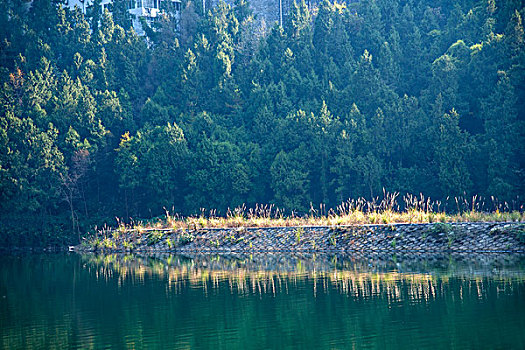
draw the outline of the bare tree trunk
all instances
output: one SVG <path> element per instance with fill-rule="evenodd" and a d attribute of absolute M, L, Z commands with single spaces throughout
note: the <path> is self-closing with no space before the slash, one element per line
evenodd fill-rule
<path fill-rule="evenodd" d="M 282 0 L 279 0 L 279 20 L 280 26 L 282 29 L 283 25 L 283 21 L 282 4 Z"/>
<path fill-rule="evenodd" d="M 83 185 L 80 186 L 81 189 L 82 199 L 84 205 L 85 215 L 87 219 L 89 215 L 88 216 L 87 202 L 85 196 L 85 189 Z"/>
<path fill-rule="evenodd" d="M 61 174 L 62 188 L 62 192 L 64 196 L 64 200 L 68 203 L 71 215 L 72 229 L 74 234 L 76 225 L 76 230 L 80 243 L 80 230 L 78 224 L 78 220 L 75 219 L 75 212 L 73 203 L 75 196 L 80 193 L 85 206 L 86 215 L 87 217 L 87 207 L 83 189 L 80 182 L 81 178 L 86 174 L 89 162 L 89 152 L 86 150 L 78 150 L 72 157 L 72 167 Z"/>
<path fill-rule="evenodd" d="M 126 217 L 126 222 L 129 218 L 129 212 L 128 201 L 128 197 L 127 190 L 124 190 L 125 198 Z"/>
<path fill-rule="evenodd" d="M 75 231 L 75 222 L 74 211 L 73 202 L 72 193 L 69 194 L 71 195 L 68 195 L 67 199 L 70 209 L 72 224 L 72 229 L 74 233 Z"/>

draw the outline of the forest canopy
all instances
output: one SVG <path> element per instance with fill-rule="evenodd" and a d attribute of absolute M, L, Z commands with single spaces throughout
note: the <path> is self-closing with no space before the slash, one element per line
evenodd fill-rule
<path fill-rule="evenodd" d="M 445 202 L 452 197 L 479 195 L 521 205 L 525 194 L 525 74 L 524 0 L 381 0 L 334 2 L 327 0 L 310 9 L 303 1 L 294 3 L 282 26 L 270 23 L 262 25 L 245 0 L 236 0 L 233 6 L 222 3 L 204 13 L 198 2 L 184 1 L 181 19 L 167 15 L 142 37 L 136 35 L 121 2 L 115 2 L 112 13 L 71 9 L 58 0 L 35 0 L 30 7 L 25 0 L 0 0 L 0 244 L 59 244 L 69 241 L 96 225 L 163 214 L 165 209 L 184 215 L 200 212 L 201 208 L 224 210 L 244 204 L 269 203 L 304 214 L 312 204 L 333 207 L 350 198 L 374 198 L 385 191 L 420 194 Z"/>

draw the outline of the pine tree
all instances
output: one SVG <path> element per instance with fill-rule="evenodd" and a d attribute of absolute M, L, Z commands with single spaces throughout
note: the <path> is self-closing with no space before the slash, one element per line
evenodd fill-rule
<path fill-rule="evenodd" d="M 523 121 L 518 121 L 516 106 L 517 101 L 511 84 L 508 77 L 503 75 L 491 95 L 482 102 L 482 109 L 485 130 L 484 141 L 484 151 L 487 156 L 487 175 L 488 187 L 486 190 L 487 195 L 491 195 L 501 200 L 511 200 L 518 190 L 519 179 L 524 175 L 520 173 L 519 153 L 523 152 L 523 131 Z"/>

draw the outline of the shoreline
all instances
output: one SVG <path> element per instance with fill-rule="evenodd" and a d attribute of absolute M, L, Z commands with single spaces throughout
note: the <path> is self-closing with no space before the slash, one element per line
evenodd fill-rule
<path fill-rule="evenodd" d="M 458 222 L 456 223 L 415 223 L 365 224 L 338 226 L 301 226 L 210 228 L 142 229 L 127 230 L 117 229 L 100 233 L 92 239 L 69 249 L 78 252 L 116 252 L 187 253 L 191 252 L 208 253 L 283 252 L 415 252 L 508 252 L 525 253 L 525 222 Z"/>

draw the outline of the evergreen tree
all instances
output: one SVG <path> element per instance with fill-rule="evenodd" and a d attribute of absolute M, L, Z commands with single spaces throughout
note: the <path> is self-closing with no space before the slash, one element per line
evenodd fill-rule
<path fill-rule="evenodd" d="M 0 0 L 0 220 L 18 224 L 0 234 L 0 241 L 14 244 L 19 238 L 42 244 L 74 243 L 93 226 L 112 222 L 115 216 L 142 217 L 163 214 L 163 206 L 188 215 L 203 207 L 225 211 L 236 206 L 271 202 L 302 213 L 322 203 L 332 208 L 350 197 L 376 197 L 383 191 L 420 193 L 441 201 L 449 196 L 479 194 L 509 201 L 525 196 L 525 109 L 521 108 L 525 97 L 525 44 L 522 0 L 457 1 L 387 0 L 340 2 L 325 0 L 321 3 L 283 1 L 285 25 L 263 28 L 245 0 L 236 0 L 210 7 L 211 1 L 184 1 L 181 17 L 173 16 L 173 3 L 164 0 L 158 22 L 142 38 L 133 31 L 125 1 L 117 0 L 102 13 L 100 0 L 92 2 L 87 14 L 58 0 L 25 1 Z"/>
<path fill-rule="evenodd" d="M 517 121 L 516 99 L 513 87 L 510 83 L 509 78 L 503 75 L 491 95 L 482 103 L 482 113 L 484 118 L 485 136 L 483 151 L 487 157 L 487 178 L 488 186 L 486 190 L 487 195 L 491 195 L 503 200 L 513 200 L 512 196 L 516 193 L 519 188 L 520 181 L 523 177 L 518 155 L 523 151 L 523 121 Z"/>

